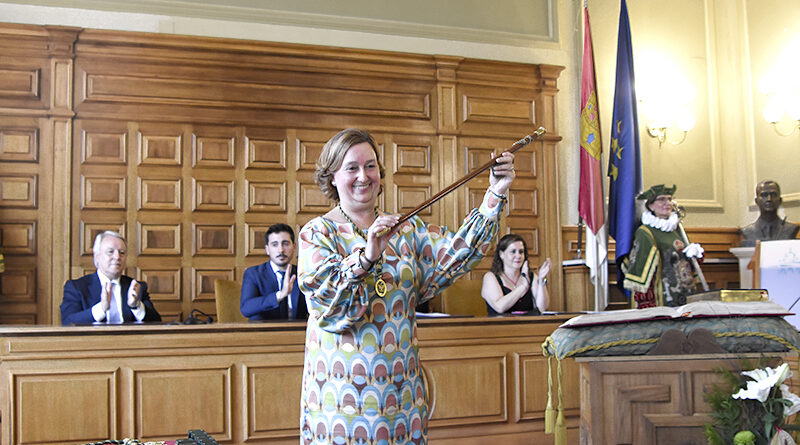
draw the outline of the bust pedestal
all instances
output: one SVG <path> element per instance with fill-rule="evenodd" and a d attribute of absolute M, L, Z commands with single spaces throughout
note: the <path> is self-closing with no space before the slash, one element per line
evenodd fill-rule
<path fill-rule="evenodd" d="M 753 271 L 747 268 L 754 253 L 755 247 L 735 247 L 728 250 L 737 257 L 739 263 L 740 285 L 740 289 L 752 289 L 753 285 Z"/>

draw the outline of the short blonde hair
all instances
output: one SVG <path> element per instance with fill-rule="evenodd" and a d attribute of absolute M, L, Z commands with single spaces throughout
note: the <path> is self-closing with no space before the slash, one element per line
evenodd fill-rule
<path fill-rule="evenodd" d="M 385 169 L 381 162 L 376 144 L 372 136 L 364 130 L 352 128 L 349 128 L 341 131 L 330 139 L 324 146 L 320 155 L 316 163 L 316 169 L 314 177 L 314 181 L 318 185 L 324 196 L 338 203 L 339 199 L 338 191 L 332 183 L 333 179 L 333 175 L 341 166 L 348 150 L 353 146 L 365 142 L 369 143 L 375 153 L 379 168 L 380 178 L 383 179 L 385 175 Z M 383 185 L 380 184 L 379 195 L 383 190 Z"/>

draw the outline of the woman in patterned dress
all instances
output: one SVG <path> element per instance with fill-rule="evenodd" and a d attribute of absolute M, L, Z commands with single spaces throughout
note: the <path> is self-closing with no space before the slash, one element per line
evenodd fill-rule
<path fill-rule="evenodd" d="M 428 401 L 419 366 L 415 308 L 417 304 L 431 298 L 479 263 L 490 247 L 497 231 L 506 193 L 514 178 L 513 153 L 502 153 L 490 176 L 490 185 L 479 208 L 472 210 L 456 233 L 425 223 L 416 216 L 398 225 L 398 216 L 379 211 L 376 206 L 384 173 L 373 138 L 363 130 L 346 129 L 326 143 L 318 160 L 315 180 L 325 196 L 338 203 L 331 211 L 308 222 L 299 233 L 299 285 L 306 298 L 309 311 L 303 376 L 300 426 L 301 444 L 426 444 Z"/>

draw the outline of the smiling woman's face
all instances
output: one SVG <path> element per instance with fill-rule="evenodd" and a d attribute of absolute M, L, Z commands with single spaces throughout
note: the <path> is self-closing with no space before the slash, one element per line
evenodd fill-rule
<path fill-rule="evenodd" d="M 333 175 L 332 184 L 336 187 L 340 201 L 345 207 L 364 207 L 373 208 L 380 190 L 380 169 L 375 152 L 369 143 L 363 142 L 352 146 L 346 153 L 341 166 Z"/>

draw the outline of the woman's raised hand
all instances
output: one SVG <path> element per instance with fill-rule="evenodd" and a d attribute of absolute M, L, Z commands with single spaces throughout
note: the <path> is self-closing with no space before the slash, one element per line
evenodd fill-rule
<path fill-rule="evenodd" d="M 514 162 L 514 154 L 506 151 L 496 158 L 498 164 L 490 168 L 490 187 L 496 194 L 505 195 L 515 177 Z M 494 153 L 491 158 L 495 158 Z"/>
<path fill-rule="evenodd" d="M 377 261 L 384 251 L 390 239 L 396 231 L 398 227 L 399 216 L 390 214 L 377 217 L 367 231 L 367 244 L 364 253 L 367 261 L 373 262 Z M 384 230 L 386 232 L 381 235 Z"/>

